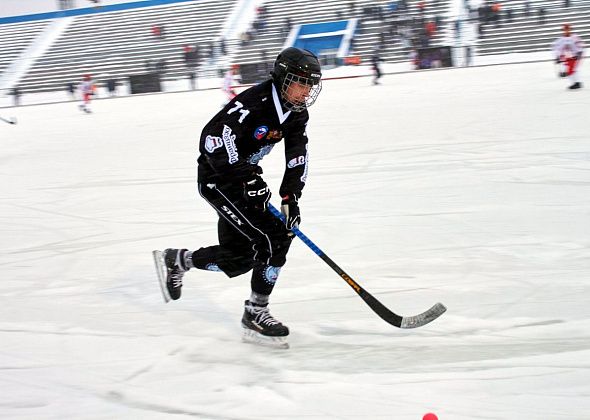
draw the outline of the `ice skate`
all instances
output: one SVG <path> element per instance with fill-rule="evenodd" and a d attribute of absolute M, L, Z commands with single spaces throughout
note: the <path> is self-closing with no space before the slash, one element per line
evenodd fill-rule
<path fill-rule="evenodd" d="M 580 89 L 582 86 L 580 82 L 577 82 L 573 84 L 567 88 L 573 90 L 576 89 Z"/>
<path fill-rule="evenodd" d="M 188 251 L 185 249 L 167 249 L 163 252 L 158 250 L 153 251 L 153 255 L 160 284 L 163 297 L 166 303 L 172 300 L 177 300 L 181 297 L 182 281 L 184 274 L 187 270 L 184 263 L 184 254 Z"/>
<path fill-rule="evenodd" d="M 244 312 L 242 319 L 242 327 L 244 328 L 243 341 L 256 344 L 277 348 L 288 349 L 289 345 L 286 338 L 289 334 L 289 329 L 271 315 L 268 308 L 268 304 L 264 305 L 259 305 L 246 300 Z"/>

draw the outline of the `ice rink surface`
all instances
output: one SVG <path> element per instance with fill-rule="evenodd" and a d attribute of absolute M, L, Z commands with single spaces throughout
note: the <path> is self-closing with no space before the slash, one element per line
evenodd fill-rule
<path fill-rule="evenodd" d="M 385 323 L 328 267 L 302 243 L 296 240 L 271 300 L 272 313 L 291 328 L 290 350 L 274 350 L 241 343 L 240 317 L 249 291 L 249 276 L 228 279 L 221 273 L 191 271 L 186 275 L 183 299 L 164 305 L 152 265 L 151 250 L 172 247 L 196 248 L 216 244 L 216 215 L 196 193 L 195 168 L 199 131 L 225 100 L 218 90 L 95 101 L 93 115 L 81 114 L 74 103 L 4 109 L 1 115 L 18 117 L 19 125 L 0 124 L 1 215 L 0 418 L 5 419 L 364 419 L 420 420 L 425 412 L 435 412 L 441 420 L 571 420 L 590 419 L 590 88 L 569 92 L 550 62 L 384 76 L 382 86 L 371 86 L 369 78 L 327 81 L 317 103 L 310 110 L 310 172 L 302 200 L 303 231 L 365 288 L 389 308 L 404 315 L 418 314 L 439 300 L 449 308 L 441 318 L 418 330 L 399 330 Z M 261 162 L 270 185 L 276 193 L 284 166 L 281 146 Z M 590 73 L 585 65 L 581 79 L 590 87 Z"/>

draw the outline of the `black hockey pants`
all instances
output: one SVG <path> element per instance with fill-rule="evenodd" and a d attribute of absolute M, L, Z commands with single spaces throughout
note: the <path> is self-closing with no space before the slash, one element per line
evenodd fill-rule
<path fill-rule="evenodd" d="M 229 277 L 238 276 L 254 269 L 252 277 L 252 291 L 267 295 L 271 292 L 281 267 L 286 263 L 286 257 L 292 240 L 284 224 L 268 211 L 263 212 L 258 209 L 249 208 L 243 196 L 243 189 L 242 185 L 225 184 L 221 185 L 198 183 L 199 194 L 215 209 L 219 216 L 218 225 L 218 233 L 219 245 L 199 249 L 193 253 L 193 262 L 195 267 L 205 269 L 213 263 Z"/>

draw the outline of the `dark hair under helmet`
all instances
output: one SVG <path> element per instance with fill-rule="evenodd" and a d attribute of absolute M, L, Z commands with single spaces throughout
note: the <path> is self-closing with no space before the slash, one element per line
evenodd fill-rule
<path fill-rule="evenodd" d="M 283 50 L 276 58 L 271 75 L 276 86 L 280 91 L 286 108 L 296 112 L 301 112 L 314 103 L 318 96 L 321 90 L 321 67 L 318 58 L 310 51 L 294 47 L 290 47 Z M 286 96 L 287 90 L 292 83 L 298 83 L 312 87 L 304 102 L 298 103 L 289 102 Z"/>

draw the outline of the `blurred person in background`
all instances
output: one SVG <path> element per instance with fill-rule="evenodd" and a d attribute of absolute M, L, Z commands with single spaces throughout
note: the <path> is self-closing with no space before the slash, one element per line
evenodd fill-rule
<path fill-rule="evenodd" d="M 189 86 L 191 90 L 195 90 L 196 88 L 196 73 L 194 70 L 190 70 L 188 74 L 189 84 Z"/>
<path fill-rule="evenodd" d="M 553 50 L 555 57 L 556 63 L 563 65 L 564 69 L 560 74 L 561 77 L 568 77 L 571 83 L 568 89 L 580 89 L 582 85 L 579 79 L 579 74 L 578 70 L 583 54 L 583 43 L 580 37 L 576 34 L 572 33 L 572 29 L 570 24 L 567 23 L 563 25 L 563 35 L 553 42 Z"/>
<path fill-rule="evenodd" d="M 84 111 L 86 113 L 91 113 L 90 104 L 92 96 L 95 94 L 96 88 L 92 80 L 91 76 L 87 74 L 88 75 L 84 75 L 83 80 L 79 86 L 80 95 L 81 93 L 82 102 L 79 106 L 80 110 Z"/>
<path fill-rule="evenodd" d="M 284 20 L 284 21 L 283 25 L 281 29 L 282 31 L 282 36 L 287 36 L 290 32 L 292 28 L 292 21 L 290 17 L 286 17 Z"/>
<path fill-rule="evenodd" d="M 20 104 L 20 98 L 22 95 L 20 90 L 17 85 L 10 90 L 10 95 L 14 96 L 13 97 L 13 103 L 15 107 L 19 106 Z"/>
<path fill-rule="evenodd" d="M 117 81 L 113 78 L 109 78 L 107 81 L 107 90 L 109 94 L 110 97 L 116 96 L 117 92 L 117 85 L 118 85 Z"/>
<path fill-rule="evenodd" d="M 538 23 L 540 24 L 544 24 L 545 22 L 546 10 L 544 6 L 540 6 L 538 10 Z"/>
<path fill-rule="evenodd" d="M 465 55 L 464 66 L 468 67 L 469 66 L 472 64 L 472 47 L 470 46 L 465 46 L 465 51 L 464 49 Z"/>
<path fill-rule="evenodd" d="M 164 25 L 152 25 L 151 31 L 153 36 L 158 39 L 161 40 L 165 39 L 165 29 Z"/>
<path fill-rule="evenodd" d="M 380 62 L 381 62 L 385 61 L 379 56 L 379 54 L 376 50 L 371 57 L 371 63 L 373 74 L 373 79 L 372 84 L 376 85 L 380 84 L 379 80 L 382 76 L 382 73 L 380 67 Z"/>
<path fill-rule="evenodd" d="M 187 68 L 191 68 L 192 66 L 192 54 L 191 54 L 193 50 L 191 46 L 187 44 L 186 43 L 183 47 L 183 60 Z"/>
<path fill-rule="evenodd" d="M 423 15 L 425 11 L 426 7 L 426 2 L 422 0 L 417 3 L 417 7 L 419 11 L 420 14 Z"/>
<path fill-rule="evenodd" d="M 512 11 L 511 9 L 506 9 L 505 11 L 506 21 L 510 23 L 513 22 L 513 18 Z"/>
<path fill-rule="evenodd" d="M 420 68 L 419 63 L 419 55 L 416 49 L 412 49 L 408 54 L 408 58 L 409 58 L 412 69 L 416 70 Z"/>
<path fill-rule="evenodd" d="M 76 87 L 75 83 L 71 82 L 66 85 L 66 90 L 69 94 L 70 98 L 73 100 L 77 99 L 76 98 L 75 91 L 76 93 Z"/>
<path fill-rule="evenodd" d="M 437 29 L 436 23 L 434 21 L 430 20 L 429 21 L 425 23 L 424 27 L 426 31 L 427 36 L 431 38 L 435 36 Z"/>
<path fill-rule="evenodd" d="M 160 59 L 156 62 L 155 67 L 156 72 L 161 76 L 163 76 L 167 71 L 167 64 L 166 59 L 162 58 L 163 59 Z"/>
<path fill-rule="evenodd" d="M 524 13 L 526 17 L 529 17 L 530 15 L 530 0 L 525 0 L 524 5 Z"/>
<path fill-rule="evenodd" d="M 61 10 L 66 10 L 74 8 L 75 5 L 74 4 L 73 0 L 58 0 L 58 9 Z"/>
<path fill-rule="evenodd" d="M 248 89 L 236 96 L 206 124 L 201 134 L 198 163 L 198 191 L 217 213 L 218 245 L 200 248 L 193 251 L 185 249 L 169 249 L 153 252 L 165 300 L 181 298 L 182 279 L 187 270 L 194 268 L 202 270 L 223 272 L 229 277 L 235 277 L 252 271 L 250 283 L 251 295 L 244 303 L 244 310 L 241 323 L 244 330 L 244 340 L 274 347 L 286 348 L 289 329 L 270 314 L 268 306 L 270 297 L 286 259 L 294 234 L 290 231 L 300 223 L 299 200 L 306 182 L 308 169 L 307 140 L 306 128 L 309 118 L 308 108 L 315 102 L 321 90 L 321 68 L 317 57 L 309 51 L 291 47 L 282 51 L 275 60 L 270 79 Z M 267 208 L 272 193 L 263 178 L 259 161 L 283 140 L 285 160 L 284 173 L 279 190 L 284 221 L 279 220 Z"/>
<path fill-rule="evenodd" d="M 223 81 L 222 90 L 226 96 L 226 100 L 223 105 L 224 106 L 235 98 L 237 94 L 234 89 L 235 84 L 238 82 L 238 75 L 239 65 L 234 64 L 230 66 L 230 67 L 225 74 Z"/>

